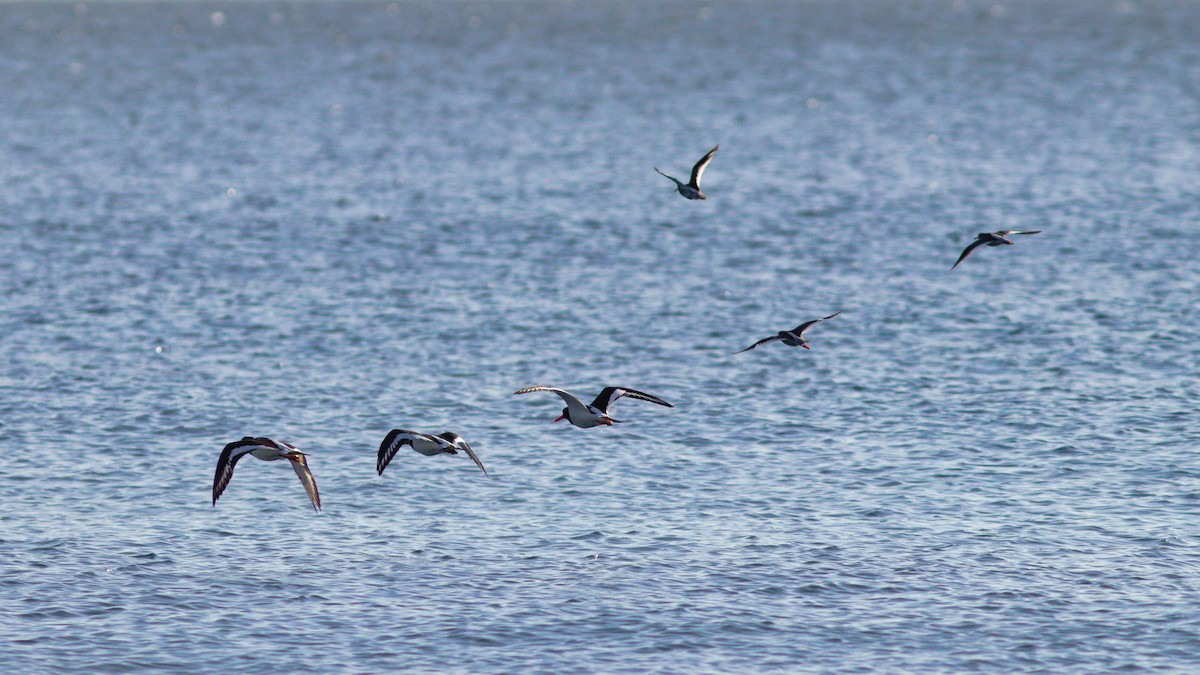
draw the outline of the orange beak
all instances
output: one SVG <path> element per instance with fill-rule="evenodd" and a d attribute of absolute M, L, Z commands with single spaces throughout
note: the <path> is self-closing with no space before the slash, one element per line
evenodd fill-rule
<path fill-rule="evenodd" d="M 564 419 L 564 417 L 563 416 L 559 416 L 552 421 L 554 423 L 556 423 Z"/>
<path fill-rule="evenodd" d="M 802 344 L 801 346 L 806 349 L 811 349 L 808 344 Z"/>

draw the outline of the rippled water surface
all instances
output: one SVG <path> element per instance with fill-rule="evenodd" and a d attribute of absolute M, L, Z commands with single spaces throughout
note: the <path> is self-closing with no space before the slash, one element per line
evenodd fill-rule
<path fill-rule="evenodd" d="M 1050 2 L 671 2 L 0 4 L 0 496 L 0 659 L 8 671 L 575 671 L 1068 672 L 1200 668 L 1200 388 L 1197 384 L 1200 128 L 1200 5 L 1187 2 Z M 286 465 L 245 459 L 215 510 L 210 485 L 220 447 L 244 435 L 268 435 L 308 451 L 326 508 L 316 515 Z M 527 384 L 554 384 L 591 396 L 608 383 L 649 391 L 677 407 L 623 400 L 614 408 L 623 425 L 585 430 L 550 422 L 562 405 L 552 394 L 511 395 Z M 381 478 L 374 473 L 375 448 L 390 428 L 460 432 L 480 454 L 491 480 L 464 458 L 400 454 Z M 718 142 L 700 202 L 682 200 L 652 166 L 677 175 Z M 732 356 L 757 338 L 842 310 L 809 332 L 812 351 L 773 344 Z M 1008 247 L 981 249 L 952 273 L 949 266 L 978 231 L 1042 229 Z"/>

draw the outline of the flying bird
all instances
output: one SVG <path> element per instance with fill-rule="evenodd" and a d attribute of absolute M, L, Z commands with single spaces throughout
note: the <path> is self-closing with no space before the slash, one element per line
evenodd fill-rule
<path fill-rule="evenodd" d="M 576 427 L 587 428 L 603 425 L 609 426 L 622 421 L 612 418 L 608 413 L 609 407 L 620 398 L 627 397 L 646 401 L 667 407 L 675 407 L 655 396 L 627 388 L 613 387 L 605 387 L 589 406 L 570 393 L 558 388 L 538 385 L 519 389 L 514 395 L 543 391 L 553 392 L 562 398 L 567 404 L 559 417 L 552 421 L 556 422 L 565 419 Z"/>
<path fill-rule="evenodd" d="M 428 435 L 402 429 L 393 429 L 384 438 L 379 448 L 377 456 L 377 471 L 380 476 L 398 451 L 406 445 L 410 446 L 415 452 L 427 456 L 442 454 L 457 454 L 462 449 L 487 476 L 487 472 L 478 457 L 463 438 L 452 432 L 446 432 L 436 435 Z"/>
<path fill-rule="evenodd" d="M 818 319 L 811 320 L 801 324 L 795 328 L 789 331 L 781 331 L 777 335 L 765 338 L 735 353 L 736 354 L 751 350 L 761 345 L 778 340 L 789 346 L 799 346 L 806 349 L 810 349 L 808 342 L 803 336 L 804 332 L 815 324 L 838 316 L 840 312 Z"/>
<path fill-rule="evenodd" d="M 218 461 L 214 478 L 212 498 L 214 508 L 216 502 L 227 486 L 232 476 L 235 465 L 243 457 L 251 455 L 261 460 L 268 461 L 287 459 L 300 480 L 315 510 L 320 512 L 321 504 L 315 480 L 308 466 L 305 453 L 300 452 L 296 447 L 287 443 L 281 443 L 265 437 L 244 437 L 243 439 L 227 444 L 223 449 Z"/>
<path fill-rule="evenodd" d="M 1014 234 L 1027 235 L 1040 233 L 1042 231 L 1026 231 L 1002 230 L 990 233 L 979 233 L 976 240 L 967 246 L 951 269 L 955 268 L 973 252 L 978 246 L 985 245 L 993 247 L 1003 245 L 1011 245 L 1015 243 L 1006 237 Z"/>
<path fill-rule="evenodd" d="M 700 190 L 700 182 L 702 174 L 715 153 L 718 149 L 719 145 L 715 146 L 695 164 L 692 170 L 689 182 L 686 184 L 654 167 L 655 171 L 668 178 L 676 184 L 676 190 L 684 197 L 690 200 L 705 200 L 706 196 Z"/>

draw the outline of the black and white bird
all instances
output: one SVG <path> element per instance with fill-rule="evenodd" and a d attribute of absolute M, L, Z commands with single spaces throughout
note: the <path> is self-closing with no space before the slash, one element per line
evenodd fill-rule
<path fill-rule="evenodd" d="M 243 439 L 227 444 L 223 449 L 218 461 L 214 478 L 212 498 L 214 505 L 229 483 L 235 466 L 241 458 L 251 455 L 261 460 L 268 461 L 287 459 L 301 482 L 315 510 L 319 511 L 321 507 L 320 499 L 314 477 L 308 467 L 305 453 L 300 452 L 295 446 L 263 437 L 244 437 Z"/>
<path fill-rule="evenodd" d="M 811 320 L 801 324 L 795 328 L 789 331 L 782 331 L 775 335 L 758 341 L 750 346 L 735 353 L 736 354 L 751 350 L 761 345 L 774 341 L 782 341 L 785 345 L 792 346 L 799 346 L 806 349 L 810 349 L 808 342 L 803 336 L 804 332 L 815 324 L 839 316 L 840 312 L 818 319 Z"/>
<path fill-rule="evenodd" d="M 993 247 L 1004 245 L 1011 245 L 1015 243 L 1006 237 L 1013 234 L 1027 235 L 1040 233 L 1042 231 L 1025 231 L 1003 230 L 989 233 L 979 233 L 976 240 L 967 246 L 951 269 L 955 268 L 973 252 L 978 246 L 985 245 Z"/>
<path fill-rule="evenodd" d="M 686 184 L 654 167 L 655 171 L 668 178 L 676 184 L 677 191 L 684 197 L 690 200 L 705 200 L 706 196 L 700 190 L 700 182 L 702 174 L 715 153 L 718 149 L 719 145 L 715 146 L 695 164 L 692 170 L 689 182 Z"/>
<path fill-rule="evenodd" d="M 442 454 L 457 454 L 462 449 L 487 476 L 487 471 L 475 453 L 463 438 L 452 432 L 446 432 L 436 435 L 429 435 L 401 429 L 393 429 L 384 438 L 379 448 L 377 456 L 377 471 L 380 476 L 400 449 L 407 445 L 420 454 L 427 456 Z"/>
<path fill-rule="evenodd" d="M 604 425 L 610 426 L 621 421 L 613 418 L 608 414 L 609 407 L 620 398 L 627 397 L 646 401 L 667 407 L 675 407 L 655 396 L 631 389 L 618 387 L 605 387 L 589 406 L 570 393 L 558 388 L 538 385 L 523 388 L 515 392 L 514 395 L 543 391 L 553 392 L 562 398 L 567 404 L 559 417 L 552 421 L 556 422 L 565 419 L 576 427 L 587 428 Z"/>

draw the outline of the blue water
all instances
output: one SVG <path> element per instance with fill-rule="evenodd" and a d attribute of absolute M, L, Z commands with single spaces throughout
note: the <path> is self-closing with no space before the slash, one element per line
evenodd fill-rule
<path fill-rule="evenodd" d="M 1188 2 L 633 2 L 0 4 L 0 497 L 0 659 L 5 671 L 906 672 L 1080 672 L 1200 669 L 1200 416 L 1197 222 L 1200 218 L 1200 5 Z M 244 460 L 215 510 L 209 492 L 220 447 L 245 435 L 266 435 L 306 450 L 326 508 L 315 515 L 287 463 Z M 552 394 L 510 395 L 528 384 L 558 385 L 589 396 L 607 384 L 639 388 L 676 404 L 674 410 L 623 399 L 613 410 L 626 424 L 585 430 L 550 422 L 562 405 Z M 462 457 L 399 455 L 381 478 L 373 472 L 377 444 L 391 427 L 463 434 L 493 477 Z M 652 166 L 677 175 L 718 142 L 700 203 L 682 200 Z M 811 352 L 775 344 L 731 356 L 760 337 L 842 310 L 809 332 Z M 981 249 L 952 273 L 949 266 L 978 231 L 1042 229 L 1008 247 Z"/>

